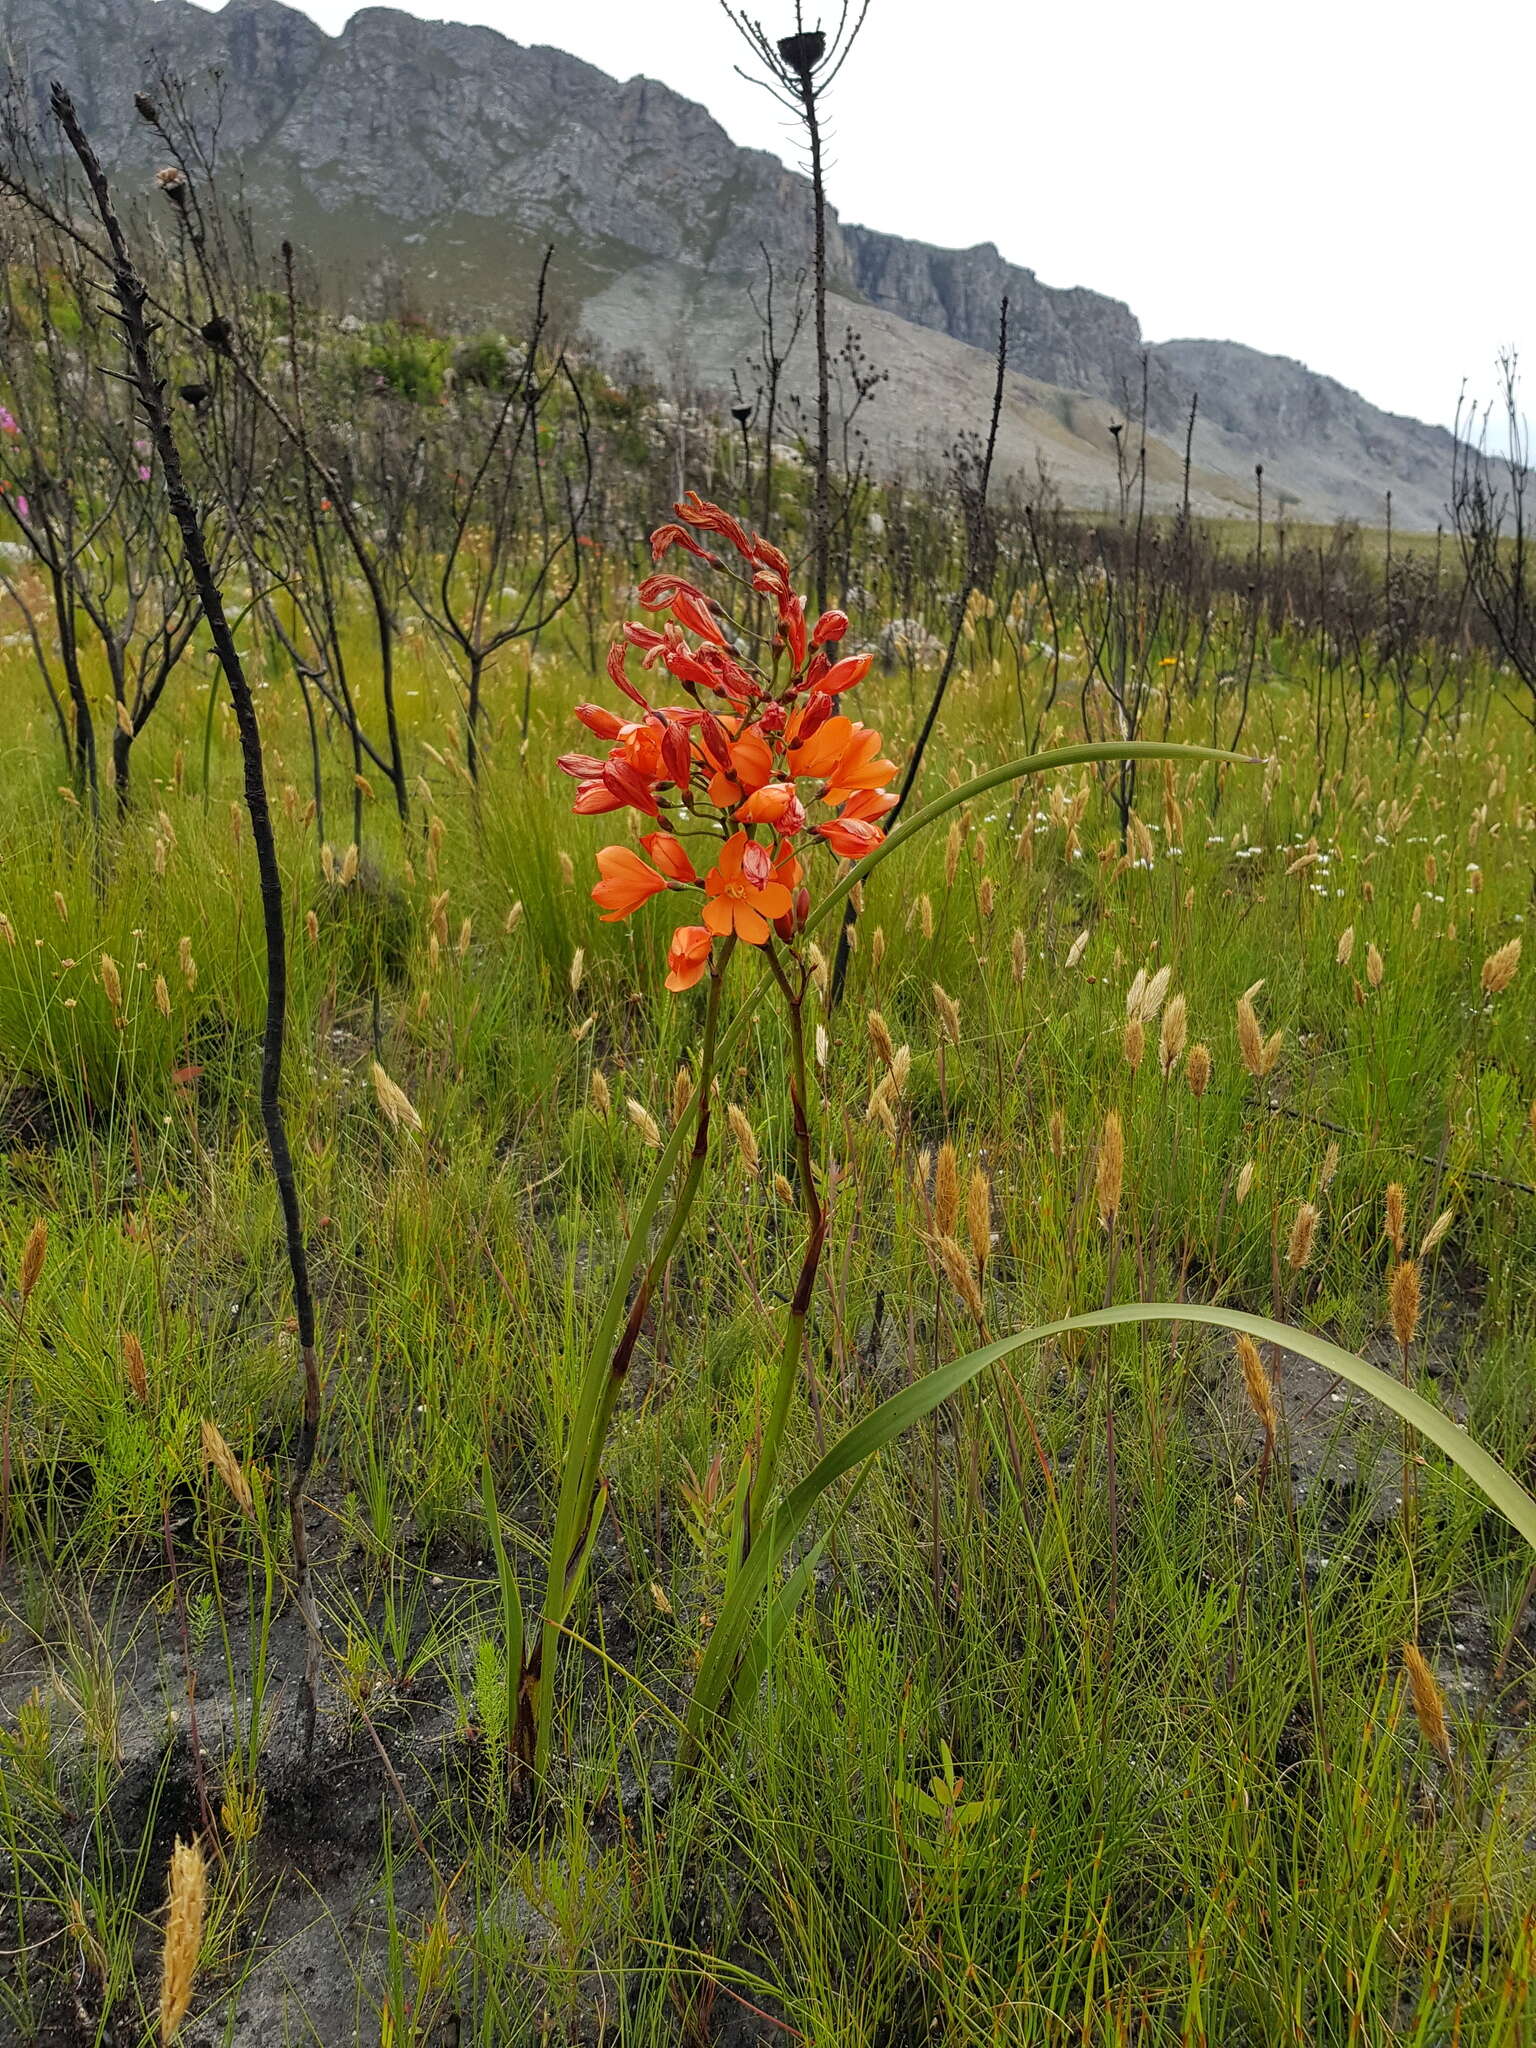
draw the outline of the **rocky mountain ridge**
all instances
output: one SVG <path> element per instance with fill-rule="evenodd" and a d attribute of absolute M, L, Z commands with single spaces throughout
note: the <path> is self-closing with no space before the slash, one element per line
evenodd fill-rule
<path fill-rule="evenodd" d="M 467 318 L 504 315 L 525 289 L 530 251 L 555 240 L 564 283 L 596 343 L 641 356 L 656 370 L 723 391 L 759 343 L 746 284 L 761 286 L 769 258 L 784 290 L 809 259 L 809 185 L 768 153 L 737 147 L 705 109 L 647 78 L 621 82 L 554 48 L 523 48 L 490 29 L 431 22 L 388 8 L 365 8 L 334 38 L 282 0 L 231 0 L 216 14 L 182 0 L 0 0 L 0 36 L 13 66 L 39 97 L 53 76 L 68 82 L 109 166 L 130 180 L 155 168 L 155 139 L 133 113 L 132 92 L 168 68 L 219 109 L 219 149 L 265 227 L 290 233 L 364 284 L 381 263 L 410 269 L 427 295 Z M 1003 463 L 1032 468 L 1043 457 L 1066 496 L 1094 505 L 1114 487 L 1109 419 L 1141 382 L 1142 333 L 1129 307 L 1093 290 L 1052 288 L 990 246 L 950 251 L 832 220 L 829 244 L 836 335 L 851 324 L 889 381 L 862 417 L 876 461 L 905 462 L 980 423 L 1001 296 L 1010 297 L 1010 366 Z M 1170 342 L 1149 349 L 1149 423 L 1160 442 L 1151 468 L 1160 500 L 1177 488 L 1188 405 L 1197 390 L 1197 494 L 1207 511 L 1250 508 L 1255 461 L 1265 464 L 1267 496 L 1305 516 L 1380 519 L 1387 490 L 1402 525 L 1434 525 L 1441 514 L 1452 441 L 1444 431 L 1392 416 L 1300 366 L 1225 342 Z M 807 389 L 804 343 L 789 374 Z"/>

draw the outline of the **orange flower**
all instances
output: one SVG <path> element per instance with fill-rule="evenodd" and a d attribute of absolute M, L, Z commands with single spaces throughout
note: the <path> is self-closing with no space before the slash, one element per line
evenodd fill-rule
<path fill-rule="evenodd" d="M 839 856 L 853 860 L 858 860 L 883 842 L 885 835 L 882 828 L 867 820 L 843 816 L 815 827 L 816 831 Z"/>
<path fill-rule="evenodd" d="M 762 734 L 754 729 L 729 743 L 730 770 L 718 769 L 709 784 L 709 799 L 722 808 L 730 807 L 770 782 L 773 776 L 773 761 L 770 749 Z"/>
<path fill-rule="evenodd" d="M 596 858 L 602 879 L 591 891 L 592 898 L 605 912 L 602 922 L 618 921 L 634 913 L 646 900 L 669 887 L 666 878 L 653 870 L 629 847 L 612 845 L 599 849 Z"/>
<path fill-rule="evenodd" d="M 852 736 L 835 765 L 827 774 L 827 784 L 822 800 L 837 805 L 856 792 L 882 788 L 896 773 L 895 763 L 878 756 L 882 738 L 879 733 L 863 726 L 855 726 Z"/>
<path fill-rule="evenodd" d="M 793 902 L 789 888 L 773 878 L 772 862 L 767 848 L 750 840 L 744 831 L 733 834 L 724 847 L 716 865 L 705 878 L 707 900 L 702 914 L 707 928 L 721 937 L 733 931 L 746 943 L 763 946 L 769 936 L 770 920 L 787 914 Z"/>
<path fill-rule="evenodd" d="M 674 930 L 668 952 L 668 973 L 664 984 L 671 992 L 682 992 L 694 986 L 702 977 L 708 966 L 712 941 L 712 934 L 702 926 L 683 926 Z"/>
<path fill-rule="evenodd" d="M 826 778 L 831 775 L 850 748 L 868 731 L 845 714 L 835 713 L 824 718 L 807 739 L 801 736 L 803 720 L 797 719 L 789 739 L 797 774 Z"/>
<path fill-rule="evenodd" d="M 840 815 L 845 820 L 857 819 L 872 823 L 894 809 L 900 800 L 896 792 L 870 788 L 857 791 L 843 804 Z"/>
<path fill-rule="evenodd" d="M 794 671 L 798 673 L 805 666 L 808 638 L 803 601 L 791 591 L 778 593 L 776 599 L 782 636 L 789 652 Z"/>
<path fill-rule="evenodd" d="M 812 705 L 807 705 L 805 710 L 794 714 L 787 729 L 787 739 L 792 770 L 798 776 L 820 777 L 826 775 L 837 765 L 854 731 L 853 721 L 845 715 L 839 714 L 824 717 L 819 725 L 813 725 L 809 737 L 800 737 L 812 713 Z"/>
<path fill-rule="evenodd" d="M 697 543 L 683 527 L 675 523 L 667 523 L 655 529 L 650 536 L 650 545 L 653 563 L 659 563 L 670 548 L 677 545 L 712 566 L 719 566 L 719 558 Z"/>
<path fill-rule="evenodd" d="M 685 883 L 697 883 L 699 878 L 688 853 L 679 840 L 666 832 L 653 832 L 642 836 L 640 843 L 650 857 L 669 880 Z"/>
<path fill-rule="evenodd" d="M 752 793 L 734 814 L 740 821 L 772 824 L 785 834 L 802 830 L 805 820 L 805 810 L 793 782 L 769 782 Z"/>
<path fill-rule="evenodd" d="M 742 557 L 755 558 L 754 545 L 737 519 L 711 502 L 702 500 L 696 491 L 690 489 L 674 508 L 679 518 L 695 528 L 717 534 L 729 540 Z M 756 547 L 760 549 L 765 545 L 759 540 Z"/>
<path fill-rule="evenodd" d="M 624 722 L 615 714 L 605 707 L 588 704 L 578 704 L 575 708 L 575 717 L 601 738 L 611 741 L 619 739 L 625 730 Z"/>
<path fill-rule="evenodd" d="M 640 602 L 649 609 L 671 611 L 678 624 L 702 638 L 723 647 L 726 643 L 725 636 L 715 618 L 708 599 L 696 586 L 681 578 L 662 572 L 640 583 L 638 594 Z"/>
<path fill-rule="evenodd" d="M 627 762 L 642 776 L 651 780 L 660 779 L 665 773 L 661 750 L 663 727 L 649 720 L 633 722 L 623 727 L 619 736 L 619 750 Z"/>
<path fill-rule="evenodd" d="M 861 682 L 868 673 L 873 663 L 873 654 L 844 657 L 831 666 L 815 686 L 827 694 L 836 694 Z"/>
<path fill-rule="evenodd" d="M 800 737 L 808 720 L 803 713 L 791 721 L 789 747 L 794 774 L 824 779 L 823 801 L 837 805 L 854 793 L 882 788 L 896 773 L 895 763 L 880 757 L 881 734 L 840 714 L 826 717 L 813 726 L 808 737 Z"/>
<path fill-rule="evenodd" d="M 581 783 L 572 811 L 578 815 L 597 815 L 625 808 L 627 800 L 609 790 L 599 778 Z"/>

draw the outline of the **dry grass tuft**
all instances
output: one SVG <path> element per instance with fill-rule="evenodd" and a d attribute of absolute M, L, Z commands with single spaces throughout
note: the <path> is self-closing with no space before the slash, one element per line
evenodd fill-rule
<path fill-rule="evenodd" d="M 941 1264 L 949 1281 L 964 1302 L 973 1319 L 979 1324 L 984 1320 L 983 1301 L 976 1273 L 966 1249 L 952 1235 L 940 1234 L 936 1241 Z"/>
<path fill-rule="evenodd" d="M 626 1110 L 631 1122 L 646 1145 L 652 1149 L 660 1149 L 662 1144 L 661 1131 L 654 1118 L 642 1103 L 632 1097 L 626 1100 Z"/>
<path fill-rule="evenodd" d="M 1239 998 L 1236 1009 L 1236 1027 L 1240 1054 L 1245 1069 L 1255 1079 L 1265 1078 L 1275 1067 L 1285 1036 L 1283 1029 L 1278 1029 L 1266 1039 L 1263 1033 L 1252 999 L 1252 992 L 1246 992 Z"/>
<path fill-rule="evenodd" d="M 1250 1407 L 1263 1429 L 1268 1453 L 1273 1454 L 1277 1430 L 1277 1416 L 1273 1386 L 1256 1344 L 1245 1332 L 1236 1337 L 1236 1349 L 1246 1394 Z"/>
<path fill-rule="evenodd" d="M 1400 1259 L 1403 1253 L 1406 1230 L 1406 1196 L 1402 1183 L 1392 1182 L 1386 1187 L 1384 1209 L 1384 1233 L 1396 1256 Z"/>
<path fill-rule="evenodd" d="M 149 1389 L 145 1356 L 139 1336 L 131 1331 L 123 1331 L 121 1339 L 125 1374 L 130 1389 L 135 1399 L 142 1405 L 148 1401 Z"/>
<path fill-rule="evenodd" d="M 760 1156 L 758 1142 L 750 1121 L 739 1106 L 733 1103 L 727 1107 L 727 1122 L 745 1169 L 749 1176 L 755 1177 L 758 1171 Z"/>
<path fill-rule="evenodd" d="M 1159 1064 L 1163 1079 L 1167 1080 L 1184 1052 L 1188 1034 L 1187 998 L 1180 992 L 1171 997 L 1163 1014 L 1159 1041 Z"/>

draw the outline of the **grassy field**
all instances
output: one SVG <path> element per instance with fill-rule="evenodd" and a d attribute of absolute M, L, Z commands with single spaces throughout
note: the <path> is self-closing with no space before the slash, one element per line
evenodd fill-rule
<path fill-rule="evenodd" d="M 569 708 L 606 690 L 565 653 L 539 658 L 526 756 L 510 716 L 472 793 L 450 684 L 423 639 L 401 680 L 415 816 L 369 801 L 362 850 L 316 852 L 302 714 L 286 687 L 262 693 L 294 973 L 287 1099 L 323 1324 L 324 1424 L 310 1519 L 327 1654 L 316 1756 L 303 1756 L 284 1482 L 301 1393 L 274 1194 L 254 1108 L 265 970 L 233 729 L 201 662 L 135 750 L 138 807 L 97 846 L 68 792 L 24 646 L 0 653 L 0 1099 L 5 1451 L 0 1636 L 0 2038 L 55 2043 L 153 2040 L 171 1844 L 201 1835 L 210 1884 L 187 2042 L 597 2042 L 1436 2044 L 1513 2048 L 1536 2037 L 1530 1550 L 1439 1452 L 1416 1442 L 1408 1509 L 1399 1425 L 1300 1353 L 1269 1352 L 1247 1383 L 1229 1337 L 1191 1322 L 1080 1335 L 1015 1353 L 898 1441 L 815 1527 L 811 1587 L 740 1730 L 677 1773 L 678 1721 L 723 1597 L 738 1469 L 760 1426 L 798 1256 L 785 1040 L 755 960 L 730 976 L 727 1016 L 745 1008 L 698 1208 L 672 1259 L 617 1413 L 590 1573 L 561 1660 L 546 1798 L 510 1776 L 505 1603 L 487 1511 L 533 1612 L 585 1345 L 700 1033 L 703 994 L 665 995 L 665 917 L 600 924 L 588 896 L 609 820 L 576 818 L 553 756 L 579 742 Z M 1142 767 L 1143 857 L 1121 859 L 1112 806 L 1087 769 L 992 792 L 871 877 L 844 1002 L 815 1001 L 813 1135 L 833 1221 L 784 1458 L 792 1478 L 875 1404 L 980 1339 L 1126 1299 L 1216 1303 L 1292 1319 L 1409 1378 L 1529 1485 L 1536 1467 L 1536 960 L 1485 996 L 1483 961 L 1524 931 L 1536 866 L 1531 735 L 1483 679 L 1460 726 L 1400 755 L 1391 703 L 1364 698 L 1347 759 L 1316 760 L 1306 647 L 1279 648 L 1248 725 L 1253 765 Z M 1013 754 L 1044 674 L 1003 675 L 978 650 L 955 680 L 924 774 L 927 795 Z M 859 709 L 904 759 L 928 680 L 875 672 Z M 1419 1254 L 1422 1306 L 1405 1356 L 1388 1310 L 1393 1261 Z M 1276 1057 L 1261 1078 L 1240 1057 L 1236 1007 L 1246 990 Z M 1118 1113 L 1124 1193 L 1101 1224 L 1104 1131 Z M 1137 1065 L 1127 994 L 1169 968 Z M 1072 666 L 1044 738 L 1080 738 Z M 333 749 L 332 837 L 350 812 L 350 768 Z M 1208 740 L 1209 706 L 1178 704 L 1171 736 Z M 941 1233 L 967 1248 L 968 1289 L 935 1247 Z M 521 694 L 521 655 L 496 684 L 495 710 Z"/>

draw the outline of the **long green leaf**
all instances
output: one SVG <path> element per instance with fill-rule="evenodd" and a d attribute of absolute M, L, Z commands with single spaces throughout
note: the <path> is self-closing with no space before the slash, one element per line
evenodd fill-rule
<path fill-rule="evenodd" d="M 1361 1390 L 1439 1448 L 1536 1551 L 1536 1500 L 1496 1458 L 1446 1413 L 1387 1372 L 1326 1339 L 1295 1327 L 1239 1311 L 1197 1304 L 1135 1303 L 1120 1305 L 1036 1329 L 1020 1341 L 1041 1341 L 1064 1331 L 1152 1321 L 1193 1322 L 1244 1333 L 1307 1358 Z"/>
<path fill-rule="evenodd" d="M 842 1496 L 825 1527 L 804 1553 L 776 1594 L 767 1601 L 762 1619 L 743 1652 L 725 1707 L 727 1716 L 737 1716 L 757 1692 L 758 1685 L 771 1666 L 774 1655 L 810 1583 L 831 1538 L 857 1496 L 871 1467 L 868 1463 Z"/>
<path fill-rule="evenodd" d="M 1189 1303 L 1130 1303 L 1067 1318 L 994 1341 L 911 1383 L 850 1429 L 773 1512 L 718 1619 L 699 1669 L 687 1725 L 696 1742 L 706 1722 L 730 1707 L 731 1690 L 753 1631 L 753 1617 L 778 1562 L 806 1525 L 819 1500 L 837 1480 L 875 1454 L 988 1367 L 1026 1347 L 1069 1332 L 1144 1322 L 1201 1323 L 1244 1334 L 1304 1356 L 1359 1388 L 1438 1447 L 1536 1551 L 1536 1501 L 1502 1464 L 1441 1410 L 1379 1368 L 1313 1333 L 1240 1311 Z M 776 1627 L 786 1618 L 781 1604 L 775 1611 Z"/>

